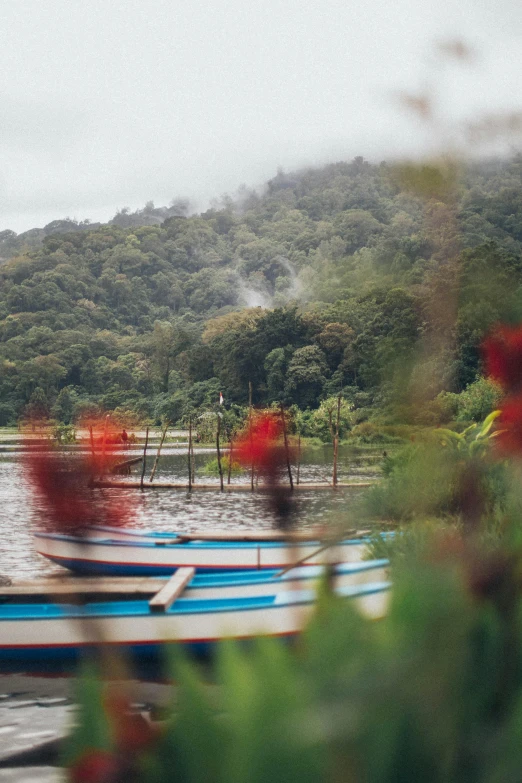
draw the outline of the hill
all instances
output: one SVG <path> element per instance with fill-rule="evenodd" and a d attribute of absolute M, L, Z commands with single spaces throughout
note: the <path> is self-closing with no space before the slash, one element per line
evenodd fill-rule
<path fill-rule="evenodd" d="M 342 387 L 363 420 L 377 410 L 393 417 L 408 416 L 403 404 L 412 399 L 423 400 L 417 415 L 436 416 L 433 402 L 441 392 L 462 392 L 480 372 L 479 342 L 495 321 L 520 318 L 522 283 L 522 157 L 497 161 L 453 169 L 372 165 L 361 158 L 289 174 L 279 171 L 261 193 L 246 190 L 201 214 L 189 216 L 182 201 L 160 209 L 151 204 L 135 213 L 121 211 L 107 225 L 58 221 L 20 236 L 4 231 L 0 238 L 0 425 L 11 423 L 24 413 L 50 413 L 65 422 L 92 410 L 126 411 L 155 420 L 181 415 L 186 408 L 214 403 L 220 390 L 228 402 L 246 403 L 251 381 L 255 403 L 284 402 L 312 408 Z"/>

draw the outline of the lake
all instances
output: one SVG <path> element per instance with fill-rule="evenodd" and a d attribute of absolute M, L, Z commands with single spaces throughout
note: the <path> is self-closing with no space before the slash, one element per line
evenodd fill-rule
<path fill-rule="evenodd" d="M 186 531 L 234 528 L 270 528 L 274 522 L 263 493 L 220 493 L 218 478 L 205 475 L 205 465 L 215 457 L 215 450 L 200 448 L 195 451 L 196 482 L 216 483 L 216 492 L 206 491 L 188 493 L 178 490 L 148 490 L 95 489 L 105 499 L 127 496 L 136 508 L 135 527 Z M 59 567 L 50 564 L 34 552 L 32 532 L 38 528 L 41 515 L 37 500 L 32 497 L 24 475 L 22 443 L 15 436 L 0 439 L 0 574 L 15 579 L 31 578 L 60 572 Z M 355 499 L 363 489 L 346 489 L 335 492 L 327 490 L 296 492 L 297 516 L 301 527 L 346 517 Z M 339 450 L 339 481 L 364 481 L 379 477 L 381 450 L 370 451 L 341 446 Z M 301 482 L 322 482 L 331 480 L 332 447 L 312 447 L 302 453 Z M 165 444 L 154 481 L 187 482 L 187 458 L 186 447 Z M 154 446 L 147 460 L 147 478 L 152 467 L 155 450 Z M 232 483 L 248 482 L 250 477 L 245 475 L 232 477 Z M 136 456 L 141 451 L 129 449 L 121 458 Z M 139 475 L 139 465 L 134 471 L 133 480 Z"/>

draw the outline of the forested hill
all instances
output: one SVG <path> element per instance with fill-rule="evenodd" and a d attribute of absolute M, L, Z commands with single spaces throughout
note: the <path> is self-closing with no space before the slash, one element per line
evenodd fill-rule
<path fill-rule="evenodd" d="M 461 169 L 457 182 L 447 183 L 445 171 L 413 170 L 401 178 L 388 164 L 372 165 L 360 159 L 290 174 L 279 172 L 260 194 L 246 190 L 201 214 L 187 217 L 183 202 L 159 210 L 150 204 L 134 214 L 124 210 L 105 225 L 57 221 L 44 229 L 18 237 L 9 231 L 0 236 L 0 424 L 12 423 L 22 414 L 50 414 L 67 421 L 91 409 L 129 411 L 154 420 L 181 415 L 185 409 L 214 403 L 220 390 L 229 402 L 245 403 L 251 381 L 256 404 L 278 401 L 310 408 L 342 387 L 363 418 L 376 410 L 391 410 L 422 377 L 425 395 L 434 399 L 442 389 L 459 392 L 475 379 L 480 368 L 478 346 L 486 329 L 497 320 L 519 317 L 522 298 L 522 157 Z"/>

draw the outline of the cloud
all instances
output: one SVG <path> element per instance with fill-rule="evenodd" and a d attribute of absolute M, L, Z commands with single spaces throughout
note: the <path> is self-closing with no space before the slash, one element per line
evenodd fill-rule
<path fill-rule="evenodd" d="M 55 158 L 61 157 L 65 151 L 75 145 L 83 134 L 85 122 L 85 112 L 74 106 L 69 106 L 56 102 L 52 104 L 25 100 L 0 93 L 0 109 L 1 113 L 0 130 L 0 150 L 4 152 L 21 152 L 32 156 L 51 155 Z"/>
<path fill-rule="evenodd" d="M 362 155 L 373 161 L 402 155 L 415 156 L 434 150 L 433 132 L 391 103 L 398 91 L 417 96 L 433 74 L 425 64 L 438 41 L 465 41 L 484 55 L 476 68 L 450 68 L 439 68 L 440 91 L 437 95 L 448 127 L 466 123 L 485 114 L 517 111 L 519 42 L 514 36 L 521 30 L 522 6 L 517 0 L 439 0 L 437 4 L 406 0 L 325 0 L 321 3 L 229 0 L 189 3 L 155 0 L 154 13 L 140 0 L 75 2 L 68 0 L 3 2 L 0 34 L 0 178 L 0 229 L 8 226 L 18 231 L 67 215 L 96 220 L 110 218 L 120 206 L 139 207 L 150 199 L 163 204 L 176 196 L 185 196 L 202 207 L 211 199 L 244 183 L 256 187 L 274 175 L 279 165 L 287 170 Z"/>

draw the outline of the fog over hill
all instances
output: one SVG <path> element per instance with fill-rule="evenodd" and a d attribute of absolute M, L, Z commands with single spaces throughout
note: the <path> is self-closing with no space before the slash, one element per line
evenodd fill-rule
<path fill-rule="evenodd" d="M 500 319 L 522 317 L 522 156 L 467 165 L 402 167 L 356 159 L 288 173 L 281 170 L 258 192 L 246 189 L 200 214 L 190 214 L 190 205 L 180 200 L 159 208 L 150 203 L 136 212 L 121 210 L 107 225 L 61 220 L 18 236 L 9 231 L 1 234 L 0 301 L 0 423 L 12 422 L 24 412 L 40 410 L 69 421 L 87 410 L 120 410 L 157 421 L 212 402 L 221 390 L 229 403 L 245 403 L 251 381 L 256 403 L 284 402 L 314 409 L 324 397 L 343 388 L 362 418 L 393 408 L 421 382 L 425 398 L 436 401 L 440 393 L 460 392 L 480 373 L 479 345 L 487 328 Z M 419 366 L 413 362 L 427 344 L 435 347 Z"/>
<path fill-rule="evenodd" d="M 321 4 L 268 0 L 259 5 L 227 0 L 218 6 L 210 0 L 184 5 L 170 0 L 72 3 L 67 0 L 2 2 L 0 169 L 0 227 L 21 232 L 65 216 L 105 223 L 122 205 L 134 208 L 150 199 L 163 206 L 175 195 L 185 195 L 201 212 L 213 197 L 235 190 L 242 181 L 255 185 L 266 181 L 279 166 L 293 170 L 361 155 L 372 161 L 431 156 L 448 149 L 467 155 L 509 151 L 518 141 L 511 132 L 501 139 L 470 140 L 469 124 L 519 112 L 519 59 L 522 5 L 514 0 L 440 0 L 435 4 L 398 0 L 392 5 L 384 0 L 324 0 Z"/>

